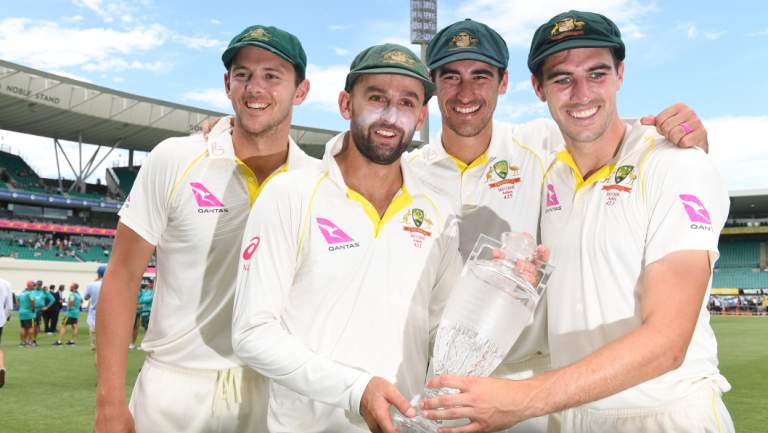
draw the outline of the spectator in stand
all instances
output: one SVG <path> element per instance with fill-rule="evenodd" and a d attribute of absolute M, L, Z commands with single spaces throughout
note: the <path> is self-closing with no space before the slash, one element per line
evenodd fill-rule
<path fill-rule="evenodd" d="M 61 285 L 59 290 L 57 292 L 55 284 L 51 284 L 49 287 L 49 294 L 53 297 L 54 301 L 50 306 L 43 314 L 45 325 L 45 330 L 46 334 L 52 334 L 57 332 L 58 319 L 62 300 L 60 291 L 63 291 L 64 285 Z"/>
<path fill-rule="evenodd" d="M 10 283 L 6 280 L 0 279 L 0 343 L 2 338 L 2 333 L 4 326 L 10 319 L 13 307 L 12 298 L 12 291 Z M 0 348 L 0 389 L 5 384 L 5 375 L 6 374 L 4 362 L 4 355 L 2 350 Z"/>
<path fill-rule="evenodd" d="M 145 289 L 141 291 L 139 298 L 139 303 L 141 307 L 141 324 L 145 331 L 147 331 L 149 322 L 151 309 L 154 295 L 154 280 L 150 280 Z"/>
<path fill-rule="evenodd" d="M 72 331 L 71 338 L 66 344 L 69 345 L 75 345 L 78 329 L 77 323 L 78 323 L 82 299 L 78 291 L 79 285 L 76 283 L 72 283 L 70 287 L 70 292 L 67 298 L 67 304 L 68 308 L 65 316 L 66 318 L 61 327 L 59 333 L 59 337 L 57 341 L 52 344 L 55 346 L 62 346 L 62 341 L 66 332 L 66 326 L 71 326 Z"/>
<path fill-rule="evenodd" d="M 96 310 L 100 292 L 101 291 L 102 281 L 106 269 L 106 265 L 100 265 L 97 270 L 97 279 L 86 286 L 86 290 L 84 295 L 84 299 L 89 301 L 89 307 L 87 321 L 89 328 L 91 350 L 96 351 Z"/>
<path fill-rule="evenodd" d="M 32 341 L 32 323 L 35 317 L 35 299 L 33 296 L 33 291 L 35 285 L 33 281 L 29 280 L 26 284 L 26 288 L 17 298 L 21 331 L 20 332 L 20 347 L 27 347 L 31 345 Z"/>
<path fill-rule="evenodd" d="M 39 333 L 43 313 L 53 304 L 54 300 L 53 296 L 46 290 L 41 280 L 38 280 L 34 288 L 32 296 L 35 298 L 35 313 L 33 330 L 32 343 L 33 347 L 37 346 L 37 337 Z"/>

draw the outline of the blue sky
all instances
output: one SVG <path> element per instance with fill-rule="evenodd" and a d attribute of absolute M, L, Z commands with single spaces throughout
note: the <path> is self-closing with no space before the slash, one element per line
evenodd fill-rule
<path fill-rule="evenodd" d="M 347 126 L 336 110 L 336 100 L 351 59 L 364 48 L 381 42 L 409 43 L 409 0 L 255 2 L 251 1 L 207 2 L 144 0 L 40 0 L 26 3 L 3 0 L 0 15 L 0 59 L 64 75 L 132 93 L 215 110 L 231 112 L 223 88 L 223 71 L 219 57 L 229 39 L 246 26 L 258 23 L 279 26 L 299 36 L 308 54 L 311 89 L 308 100 L 294 111 L 294 124 L 339 130 Z M 712 151 L 731 189 L 768 188 L 768 176 L 764 175 L 768 160 L 768 113 L 763 105 L 768 98 L 768 85 L 755 71 L 768 70 L 768 4 L 756 0 L 722 2 L 605 0 L 601 1 L 459 0 L 438 0 L 438 28 L 467 17 L 486 22 L 503 34 L 510 48 L 510 90 L 500 101 L 496 119 L 517 123 L 548 115 L 545 106 L 534 97 L 525 63 L 531 36 L 536 27 L 555 14 L 573 8 L 604 13 L 620 25 L 627 47 L 625 82 L 619 96 L 620 114 L 626 118 L 653 113 L 676 101 L 685 101 L 704 119 L 710 133 Z M 34 155 L 51 150 L 50 141 L 0 131 L 0 142 L 37 161 L 32 165 L 45 176 L 55 176 L 55 166 Z M 440 117 L 432 104 L 432 134 L 437 130 Z"/>

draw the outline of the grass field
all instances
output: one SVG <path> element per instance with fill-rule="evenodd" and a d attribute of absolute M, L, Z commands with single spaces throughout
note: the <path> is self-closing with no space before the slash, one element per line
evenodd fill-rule
<path fill-rule="evenodd" d="M 38 348 L 18 348 L 18 320 L 15 314 L 13 320 L 4 328 L 2 346 L 8 371 L 5 388 L 0 389 L 0 433 L 82 433 L 91 431 L 94 408 L 96 377 L 92 353 L 89 348 L 85 315 L 81 317 L 81 333 L 74 347 L 53 347 L 54 336 L 40 335 Z M 721 371 L 733 385 L 733 390 L 725 395 L 725 402 L 731 413 L 738 433 L 763 433 L 768 431 L 768 317 L 717 317 L 711 320 L 718 337 Z M 127 396 L 143 360 L 143 351 L 129 351 Z"/>

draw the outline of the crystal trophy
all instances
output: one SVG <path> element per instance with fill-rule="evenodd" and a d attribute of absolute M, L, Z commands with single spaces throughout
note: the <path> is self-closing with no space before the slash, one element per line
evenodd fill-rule
<path fill-rule="evenodd" d="M 525 327 L 531 323 L 536 306 L 543 295 L 552 269 L 550 265 L 537 261 L 535 255 L 536 243 L 532 236 L 526 233 L 508 233 L 503 233 L 501 242 L 481 234 L 471 252 L 444 310 L 436 335 L 431 362 L 433 375 L 488 376 L 493 372 L 505 357 Z M 402 433 L 434 433 L 441 426 L 466 424 L 467 420 L 438 422 L 421 417 L 420 401 L 443 394 L 459 392 L 453 388 L 426 389 L 411 400 L 411 404 L 417 411 L 417 415 L 409 419 L 392 408 L 392 418 L 396 428 Z M 518 265 L 519 260 L 529 269 L 526 276 Z"/>

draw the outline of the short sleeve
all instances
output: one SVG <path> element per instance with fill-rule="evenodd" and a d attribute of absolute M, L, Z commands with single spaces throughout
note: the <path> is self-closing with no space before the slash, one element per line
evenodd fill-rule
<path fill-rule="evenodd" d="M 127 226 L 152 245 L 157 245 L 166 226 L 168 213 L 168 198 L 174 183 L 173 176 L 176 171 L 170 168 L 174 165 L 169 147 L 172 145 L 171 139 L 159 144 L 150 154 L 140 170 L 129 195 L 119 213 L 121 223 Z"/>
<path fill-rule="evenodd" d="M 665 145 L 662 149 L 656 150 L 649 158 L 645 168 L 641 169 L 643 193 L 649 221 L 645 249 L 645 265 L 650 264 L 675 251 L 690 250 L 706 250 L 714 253 L 715 260 L 718 255 L 717 245 L 720 232 L 726 220 L 729 208 L 728 194 L 723 181 L 709 156 L 699 149 L 678 149 Z"/>

